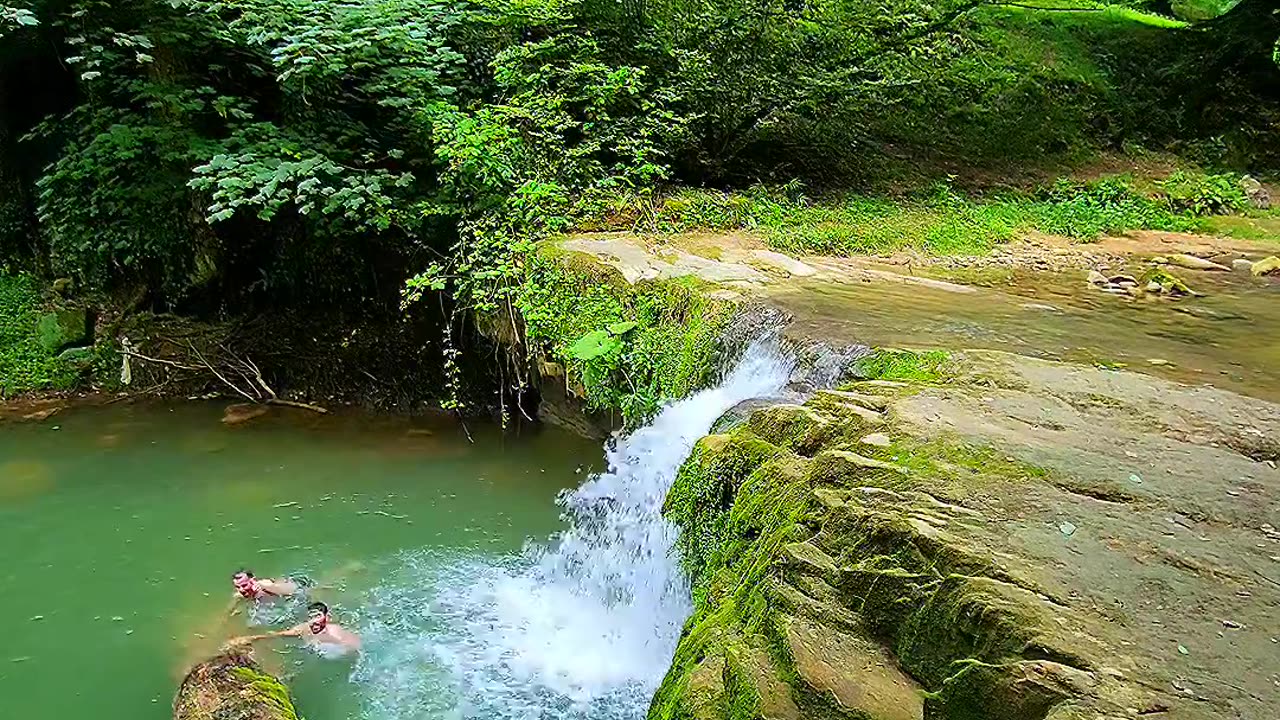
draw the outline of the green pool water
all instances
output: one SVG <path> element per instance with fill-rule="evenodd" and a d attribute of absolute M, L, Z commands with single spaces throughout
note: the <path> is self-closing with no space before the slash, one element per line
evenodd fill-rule
<path fill-rule="evenodd" d="M 0 717 L 36 720 L 79 717 L 139 720 L 168 718 L 173 691 L 185 668 L 252 624 L 280 627 L 301 618 L 301 605 L 285 603 L 248 617 L 225 618 L 232 570 L 245 565 L 265 576 L 302 573 L 320 586 L 311 595 L 334 606 L 336 620 L 360 630 L 379 621 L 369 594 L 405 568 L 405 557 L 489 560 L 517 555 L 528 539 L 544 540 L 563 527 L 554 498 L 604 465 L 599 445 L 551 430 L 505 437 L 494 428 L 470 427 L 471 441 L 452 423 L 350 415 L 321 417 L 302 412 L 278 412 L 238 427 L 223 426 L 221 404 L 192 403 L 176 405 L 132 405 L 67 411 L 41 422 L 0 426 L 0 613 L 5 631 L 0 646 Z M 359 686 L 354 660 L 323 659 L 280 640 L 257 651 L 268 668 L 287 676 L 308 720 L 333 720 L 373 716 Z"/>

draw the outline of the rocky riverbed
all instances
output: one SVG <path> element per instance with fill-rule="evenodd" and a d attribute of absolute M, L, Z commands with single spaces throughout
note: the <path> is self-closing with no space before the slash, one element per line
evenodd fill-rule
<path fill-rule="evenodd" d="M 1280 330 L 1276 280 L 1229 263 L 1265 259 L 1268 248 L 1189 236 L 1153 235 L 1071 247 L 1032 237 L 986 258 L 913 263 L 905 259 L 777 258 L 737 236 L 711 255 L 698 249 L 715 241 L 668 239 L 659 244 L 623 236 L 578 238 L 568 246 L 638 282 L 648 277 L 699 276 L 719 298 L 762 300 L 792 317 L 785 334 L 799 342 L 937 349 L 929 354 L 895 351 L 867 377 L 798 402 L 754 403 L 700 442 L 667 499 L 665 512 L 682 530 L 682 556 L 693 582 L 695 610 L 651 711 L 652 718 L 1194 718 L 1259 718 L 1280 716 L 1280 539 L 1275 512 L 1280 496 L 1280 350 L 1272 340 Z M 1153 266 L 1184 282 L 1194 292 L 1102 292 L 1088 272 L 1139 273 Z"/>
<path fill-rule="evenodd" d="M 781 404 L 756 410 L 740 426 L 702 440 L 667 500 L 667 515 L 680 526 L 697 607 L 654 708 L 653 717 L 876 718 L 964 718 L 1273 717 L 1280 712 L 1280 675 L 1273 661 L 1280 638 L 1280 535 L 1272 525 L 1279 498 L 1280 407 L 1225 391 L 1193 388 L 1140 375 L 1036 360 L 998 352 L 954 353 L 933 380 L 855 382 L 838 391 L 820 391 L 803 405 Z"/>

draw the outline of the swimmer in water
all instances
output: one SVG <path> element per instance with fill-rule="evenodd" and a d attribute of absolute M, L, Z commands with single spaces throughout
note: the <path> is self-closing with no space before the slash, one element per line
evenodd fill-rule
<path fill-rule="evenodd" d="M 362 642 L 357 634 L 330 620 L 329 608 L 322 602 L 314 602 L 308 606 L 308 620 L 289 629 L 270 633 L 234 638 L 228 642 L 229 646 L 248 644 L 260 640 L 281 637 L 298 637 L 308 644 L 319 649 L 335 649 L 344 652 L 359 651 Z"/>
<path fill-rule="evenodd" d="M 235 590 L 232 597 L 229 611 L 242 601 L 256 602 L 278 598 L 291 596 L 299 592 L 300 588 L 298 583 L 287 579 L 275 580 L 267 578 L 256 578 L 251 570 L 243 569 L 233 574 L 232 579 Z"/>

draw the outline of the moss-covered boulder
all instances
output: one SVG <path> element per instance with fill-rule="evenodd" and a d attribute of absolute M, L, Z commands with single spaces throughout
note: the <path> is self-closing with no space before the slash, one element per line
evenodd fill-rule
<path fill-rule="evenodd" d="M 225 649 L 216 656 L 194 666 L 183 679 L 173 702 L 173 720 L 298 720 L 299 716 L 290 697 L 287 687 L 275 677 L 263 671 L 253 659 L 249 649 Z"/>
<path fill-rule="evenodd" d="M 89 317 L 87 311 L 80 309 L 63 309 L 42 315 L 37 324 L 37 336 L 42 347 L 50 353 L 57 353 L 68 348 L 88 344 L 90 337 Z"/>
<path fill-rule="evenodd" d="M 744 423 L 701 441 L 682 469 L 666 500 L 665 513 L 682 531 L 679 547 L 692 581 L 695 608 L 650 711 L 651 720 L 739 720 L 777 718 L 828 720 L 1047 720 L 1051 718 L 1113 718 L 1164 706 L 1169 700 L 1143 684 L 1119 680 L 1114 667 L 1136 667 L 1094 618 L 1048 595 L 1028 560 L 1003 553 L 1004 523 L 965 504 L 974 494 L 1011 498 L 1038 493 L 1049 483 L 1041 469 L 1021 464 L 989 449 L 914 439 L 894 421 L 898 402 L 909 396 L 904 386 L 859 382 L 838 391 L 822 391 L 802 405 L 784 404 L 756 409 Z M 879 432 L 887 442 L 863 443 L 868 431 Z"/>

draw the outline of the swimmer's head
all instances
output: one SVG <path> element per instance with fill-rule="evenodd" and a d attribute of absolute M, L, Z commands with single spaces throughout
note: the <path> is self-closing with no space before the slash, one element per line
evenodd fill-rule
<path fill-rule="evenodd" d="M 251 571 L 242 569 L 233 574 L 232 580 L 237 592 L 246 597 L 253 597 L 257 591 L 254 576 Z"/>
<path fill-rule="evenodd" d="M 309 605 L 307 610 L 310 630 L 315 634 L 322 632 L 328 624 L 329 618 L 329 609 L 323 602 L 314 602 Z"/>

